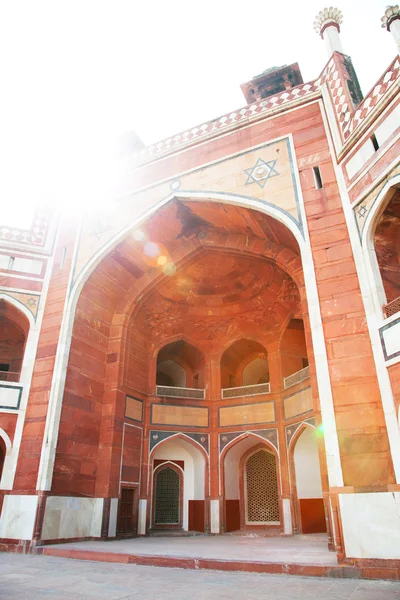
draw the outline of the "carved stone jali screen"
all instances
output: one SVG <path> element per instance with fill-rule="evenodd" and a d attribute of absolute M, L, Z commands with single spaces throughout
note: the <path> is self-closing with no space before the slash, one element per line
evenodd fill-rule
<path fill-rule="evenodd" d="M 156 486 L 155 495 L 155 508 L 154 517 L 155 525 L 179 525 L 180 519 L 180 479 L 179 474 L 173 469 L 168 467 L 159 471 L 156 476 L 155 482 Z"/>
<path fill-rule="evenodd" d="M 259 524 L 276 523 L 280 521 L 279 508 L 277 476 L 276 460 L 275 456 L 264 450 L 260 450 L 248 458 L 245 469 L 246 507 L 246 524 Z"/>

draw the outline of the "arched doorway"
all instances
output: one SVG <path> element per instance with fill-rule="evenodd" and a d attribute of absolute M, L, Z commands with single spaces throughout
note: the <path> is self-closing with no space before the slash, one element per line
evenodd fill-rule
<path fill-rule="evenodd" d="M 177 436 L 172 436 L 156 446 L 151 456 L 153 472 L 152 495 L 152 510 L 151 529 L 175 528 L 179 529 L 204 532 L 206 528 L 205 508 L 206 487 L 207 483 L 205 455 L 200 448 L 183 437 Z"/>
<path fill-rule="evenodd" d="M 261 397 L 269 392 L 269 363 L 278 362 L 276 346 L 282 330 L 293 315 L 307 315 L 299 245 L 285 226 L 265 215 L 247 208 L 203 202 L 178 202 L 167 204 L 142 225 L 143 239 L 132 231 L 92 274 L 83 288 L 76 317 L 70 353 L 70 370 L 66 382 L 61 424 L 70 423 L 69 414 L 84 413 L 84 403 L 75 406 L 84 382 L 98 399 L 104 398 L 100 420 L 87 422 L 99 450 L 93 469 L 94 476 L 86 481 L 74 472 L 68 485 L 72 493 L 82 493 L 83 485 L 94 495 L 106 492 L 111 496 L 117 494 L 121 450 L 117 429 L 111 440 L 108 434 L 108 418 L 120 419 L 123 412 L 121 399 L 126 392 L 141 402 L 147 419 L 145 427 L 170 432 L 186 431 L 206 436 L 247 426 L 266 427 L 280 417 L 275 413 L 272 399 Z M 190 511 L 195 502 L 205 502 L 204 494 L 190 493 L 189 459 L 182 458 L 181 452 L 156 454 L 167 446 L 159 442 L 149 462 L 145 441 L 142 454 L 132 452 L 129 468 L 134 475 L 128 483 L 140 483 L 136 474 L 141 469 L 140 512 L 149 517 L 151 527 L 162 523 L 154 521 L 155 493 L 154 470 L 159 467 L 154 461 L 184 461 L 182 529 L 190 529 Z M 189 386 L 188 375 L 196 377 L 200 364 L 179 347 L 181 340 L 191 340 L 205 358 L 204 385 L 207 389 L 204 395 L 184 396 L 172 401 L 156 389 L 157 365 L 165 387 Z M 235 397 L 228 383 L 230 397 L 224 397 L 219 369 L 221 354 L 230 347 L 239 354 L 229 364 L 242 387 L 261 386 L 257 391 Z M 55 462 L 54 492 L 65 493 L 64 466 L 73 458 L 81 460 L 84 445 L 80 438 L 67 454 L 60 442 Z M 103 283 L 105 274 L 111 278 L 117 272 L 124 289 L 116 285 L 106 313 L 95 299 L 105 294 Z M 218 532 L 222 503 L 217 489 L 220 482 L 216 467 L 210 469 L 213 488 L 213 516 L 218 515 L 213 532 Z M 145 245 L 162 237 L 163 242 L 158 247 L 163 268 L 147 264 Z M 96 344 L 87 360 L 80 361 L 83 333 Z M 243 510 L 238 510 L 239 519 L 245 524 L 244 492 L 226 498 L 243 504 Z M 214 466 L 218 460 L 215 442 L 209 450 Z M 263 523 L 282 523 L 275 517 L 262 519 Z M 221 412 L 213 418 L 211 407 L 218 404 Z M 96 333 L 98 319 L 103 319 L 101 336 Z M 239 400 L 244 395 L 253 397 L 247 405 Z M 283 381 L 276 381 L 274 392 L 278 393 Z M 96 468 L 103 460 L 108 466 L 108 470 Z M 81 367 L 77 374 L 72 367 L 78 360 Z M 170 344 L 177 344 L 163 354 L 161 350 Z M 239 489 L 239 466 L 234 479 Z M 186 371 L 181 381 L 182 369 L 172 368 L 174 363 Z M 235 340 L 243 340 L 243 345 L 233 347 Z M 186 359 L 191 369 L 181 362 Z M 150 439 L 145 431 L 143 440 Z M 247 447 L 241 449 L 240 459 Z"/>
<path fill-rule="evenodd" d="M 155 528 L 182 528 L 183 488 L 183 472 L 175 465 L 171 463 L 167 463 L 160 466 L 154 473 L 154 502 L 153 523 Z"/>
<path fill-rule="evenodd" d="M 225 503 L 225 528 L 226 532 L 255 527 L 269 529 L 280 528 L 282 523 L 280 493 L 281 488 L 278 457 L 273 447 L 266 443 L 262 442 L 260 437 L 253 435 L 245 435 L 231 445 L 221 459 L 221 465 L 223 469 L 223 476 Z"/>

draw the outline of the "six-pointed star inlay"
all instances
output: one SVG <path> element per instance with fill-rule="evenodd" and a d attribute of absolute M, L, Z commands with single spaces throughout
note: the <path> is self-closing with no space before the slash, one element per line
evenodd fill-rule
<path fill-rule="evenodd" d="M 259 158 L 256 163 L 253 167 L 245 170 L 247 177 L 246 185 L 254 183 L 258 185 L 263 188 L 269 178 L 279 175 L 275 168 L 276 160 L 264 161 L 263 159 Z"/>

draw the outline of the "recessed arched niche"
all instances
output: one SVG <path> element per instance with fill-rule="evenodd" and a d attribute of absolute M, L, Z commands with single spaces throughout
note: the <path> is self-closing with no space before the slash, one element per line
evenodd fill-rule
<path fill-rule="evenodd" d="M 14 306 L 3 299 L 0 299 L 0 381 L 11 382 L 19 382 L 25 350 L 26 341 L 29 331 L 29 323 L 25 315 Z"/>
<path fill-rule="evenodd" d="M 157 359 L 156 382 L 157 386 L 166 386 L 182 388 L 189 388 L 202 389 L 204 386 L 204 356 L 196 347 L 184 340 L 178 340 L 166 345 L 158 352 Z"/>
<path fill-rule="evenodd" d="M 268 356 L 266 348 L 259 342 L 249 339 L 240 339 L 235 342 L 225 350 L 221 358 L 221 385 L 222 389 L 244 386 L 256 385 L 269 382 L 269 371 Z"/>

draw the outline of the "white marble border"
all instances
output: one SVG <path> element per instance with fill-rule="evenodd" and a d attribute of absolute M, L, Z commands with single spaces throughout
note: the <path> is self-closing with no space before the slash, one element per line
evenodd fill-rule
<path fill-rule="evenodd" d="M 394 401 L 389 374 L 386 367 L 379 334 L 379 329 L 382 323 L 382 307 L 376 291 L 376 276 L 371 276 L 370 257 L 370 249 L 367 249 L 365 244 L 361 246 L 357 227 L 354 217 L 342 169 L 335 159 L 333 145 L 328 123 L 322 103 L 321 108 L 326 134 L 331 151 L 332 158 L 347 226 L 366 316 L 379 387 L 381 393 L 382 403 L 396 479 L 400 483 L 400 429 L 397 421 Z M 370 212 L 369 220 L 372 224 L 372 217 L 371 213 L 376 214 L 380 202 L 377 200 Z M 371 228 L 366 223 L 364 227 L 364 237 Z M 383 200 L 388 190 L 384 192 L 385 186 L 380 194 Z M 392 180 L 390 187 L 394 184 Z"/>

